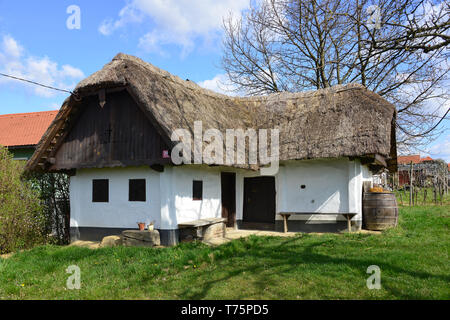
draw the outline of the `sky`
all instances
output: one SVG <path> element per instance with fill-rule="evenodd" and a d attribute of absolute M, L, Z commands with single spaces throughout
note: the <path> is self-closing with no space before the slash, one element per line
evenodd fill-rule
<path fill-rule="evenodd" d="M 137 56 L 150 63 L 182 78 L 191 80 L 206 88 L 223 92 L 223 87 L 217 82 L 224 79 L 224 72 L 220 67 L 222 51 L 222 19 L 229 14 L 237 16 L 248 7 L 250 0 L 99 0 L 92 1 L 82 0 L 42 0 L 38 1 L 22 0 L 0 0 L 0 72 L 10 74 L 66 90 L 73 90 L 78 82 L 101 68 L 120 52 Z M 63 101 L 70 94 L 47 89 L 5 78 L 0 76 L 0 114 L 55 110 L 59 109 Z M 450 162 L 450 121 L 444 120 L 441 126 L 447 129 L 436 142 L 428 146 L 428 153 L 424 154 Z"/>

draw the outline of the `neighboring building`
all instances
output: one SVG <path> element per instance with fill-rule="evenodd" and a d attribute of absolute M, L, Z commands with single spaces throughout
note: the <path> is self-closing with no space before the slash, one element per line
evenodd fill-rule
<path fill-rule="evenodd" d="M 103 68 L 78 84 L 73 95 L 66 100 L 55 120 L 44 135 L 27 166 L 27 170 L 61 171 L 71 174 L 70 194 L 72 239 L 99 239 L 106 235 L 118 234 L 123 230 L 137 227 L 137 222 L 155 222 L 155 228 L 160 231 L 162 245 L 177 243 L 178 224 L 204 218 L 226 217 L 229 227 L 261 227 L 281 230 L 283 225 L 281 213 L 288 212 L 300 213 L 289 217 L 288 226 L 290 231 L 336 231 L 346 229 L 345 213 L 354 213 L 353 221 L 356 230 L 361 228 L 362 216 L 362 191 L 372 184 L 372 174 L 385 167 L 394 172 L 396 168 L 395 107 L 382 98 L 360 85 L 352 84 L 304 93 L 282 93 L 256 97 L 229 97 L 202 88 L 190 81 L 185 81 L 132 56 L 120 54 Z M 215 128 L 225 136 L 226 129 L 279 129 L 279 171 L 271 175 L 262 175 L 262 161 L 250 165 L 247 156 L 244 164 L 221 163 L 175 165 L 169 156 L 177 143 L 170 140 L 175 129 L 184 129 L 195 134 L 195 121 L 202 121 L 203 132 Z M 211 144 L 204 141 L 203 148 L 204 153 Z"/>
<path fill-rule="evenodd" d="M 0 115 L 0 145 L 7 147 L 9 151 L 13 154 L 14 159 L 19 160 L 27 160 L 31 158 L 36 146 L 47 129 L 59 111 L 45 111 L 43 112 L 21 113 Z"/>
<path fill-rule="evenodd" d="M 428 156 L 421 158 L 419 154 L 415 155 L 398 156 L 397 163 L 398 161 L 398 186 L 410 185 L 410 178 L 411 162 L 413 165 L 413 175 L 414 183 L 418 186 L 424 186 L 432 178 L 442 169 L 442 164 Z"/>

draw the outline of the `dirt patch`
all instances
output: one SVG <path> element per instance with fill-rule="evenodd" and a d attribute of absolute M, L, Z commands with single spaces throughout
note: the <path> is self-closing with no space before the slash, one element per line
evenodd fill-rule
<path fill-rule="evenodd" d="M 355 233 L 370 234 L 382 234 L 382 231 L 367 230 L 363 229 Z"/>
<path fill-rule="evenodd" d="M 69 244 L 69 246 L 74 246 L 87 248 L 92 249 L 96 249 L 100 248 L 100 242 L 96 241 L 86 241 L 78 240 Z"/>
<path fill-rule="evenodd" d="M 6 253 L 8 254 L 4 254 L 0 255 L 0 258 L 5 259 L 7 259 L 11 257 L 14 253 Z"/>

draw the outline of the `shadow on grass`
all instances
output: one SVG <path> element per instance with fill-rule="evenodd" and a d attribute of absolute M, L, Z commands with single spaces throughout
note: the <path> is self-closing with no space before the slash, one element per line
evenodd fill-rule
<path fill-rule="evenodd" d="M 382 280 L 384 274 L 403 276 L 407 276 L 424 280 L 433 279 L 450 282 L 450 276 L 444 275 L 436 275 L 421 271 L 411 271 L 394 264 L 390 264 L 377 258 L 349 258 L 335 257 L 317 252 L 316 248 L 330 243 L 329 239 L 306 245 L 302 244 L 300 238 L 293 238 L 285 241 L 274 247 L 257 246 L 235 256 L 237 258 L 244 258 L 248 261 L 256 261 L 252 264 L 247 264 L 243 267 L 230 266 L 231 270 L 219 270 L 226 274 L 215 279 L 211 271 L 199 271 L 198 277 L 213 278 L 204 282 L 202 288 L 185 288 L 180 296 L 186 299 L 206 299 L 215 286 L 231 280 L 236 277 L 242 277 L 244 272 L 252 277 L 252 283 L 261 293 L 268 286 L 277 286 L 275 280 L 267 275 L 263 261 L 267 262 L 271 269 L 278 270 L 283 269 L 276 275 L 288 277 L 298 271 L 297 265 L 311 265 L 311 268 L 317 268 L 317 264 L 324 266 L 329 270 L 329 266 L 335 266 L 337 272 L 345 272 L 346 267 L 354 270 L 362 276 L 354 281 L 361 281 L 365 288 L 366 279 L 371 275 L 366 273 L 367 267 L 371 265 L 378 265 L 382 270 Z M 431 297 L 407 291 L 392 285 L 387 281 L 382 281 L 382 288 L 391 294 L 386 298 L 407 299 L 430 299 Z M 235 298 L 240 299 L 249 298 L 242 294 L 238 294 Z M 360 296 L 356 296 L 350 299 L 365 298 Z M 224 257 L 220 260 L 225 260 L 230 257 Z M 274 250 L 277 248 L 283 248 L 283 250 Z M 341 299 L 337 295 L 334 299 Z M 330 277 L 331 281 L 335 279 Z"/>

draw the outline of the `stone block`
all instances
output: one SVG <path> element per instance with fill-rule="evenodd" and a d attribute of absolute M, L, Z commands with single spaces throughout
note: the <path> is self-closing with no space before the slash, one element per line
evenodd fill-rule
<path fill-rule="evenodd" d="M 103 238 L 101 242 L 100 247 L 114 247 L 122 245 L 122 240 L 120 236 L 107 236 Z"/>
<path fill-rule="evenodd" d="M 160 235 L 158 230 L 152 230 L 150 231 L 146 230 L 142 231 L 136 230 L 127 230 L 122 232 L 122 241 L 124 246 L 134 246 L 147 247 L 160 246 Z"/>
<path fill-rule="evenodd" d="M 226 228 L 225 223 L 220 222 L 222 223 L 218 223 L 210 225 L 206 227 L 205 228 L 203 232 L 203 240 L 206 241 L 217 238 L 222 238 L 225 236 Z"/>

